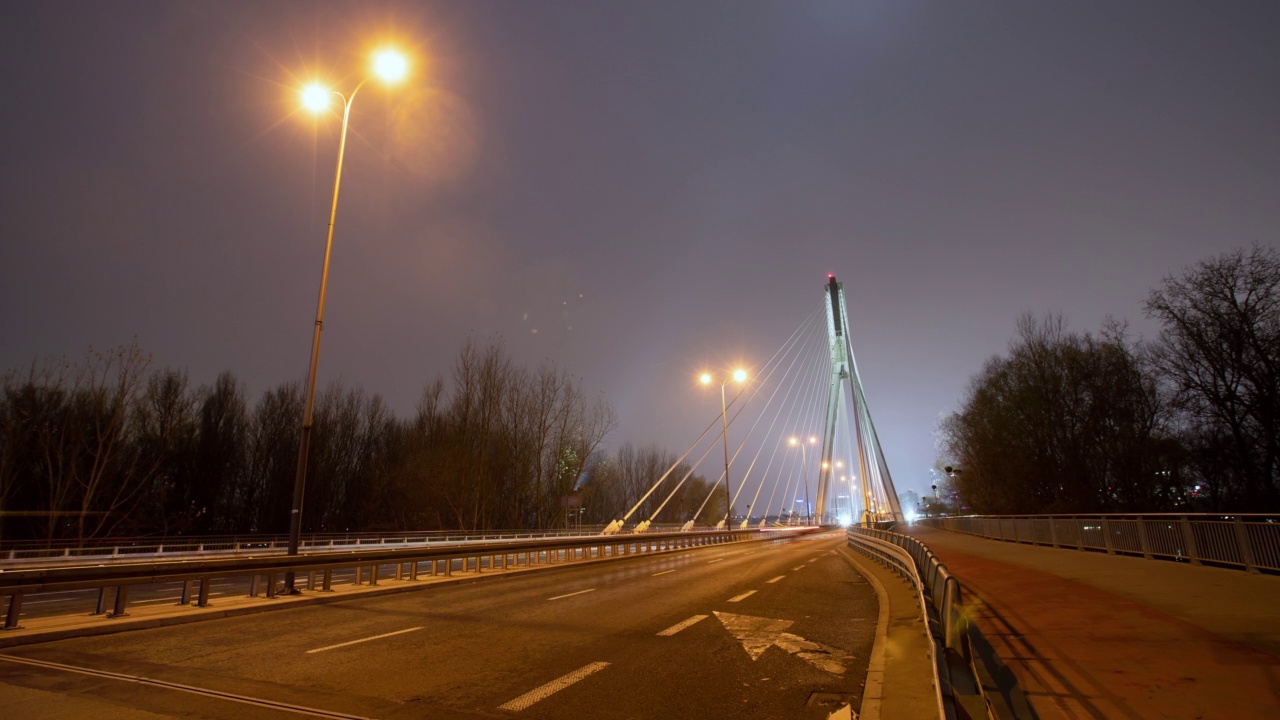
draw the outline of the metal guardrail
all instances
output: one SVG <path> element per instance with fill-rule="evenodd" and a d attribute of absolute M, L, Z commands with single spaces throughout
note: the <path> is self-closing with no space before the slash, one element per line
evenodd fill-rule
<path fill-rule="evenodd" d="M 255 553 L 265 550 L 286 550 L 288 545 L 288 535 L 247 535 L 101 538 L 84 540 L 26 541 L 0 543 L 0 564 L 28 561 L 148 556 Z M 585 537 L 598 535 L 604 526 L 586 526 L 572 529 L 461 531 L 421 531 L 386 533 L 327 533 L 304 536 L 299 544 L 303 551 L 341 547 L 376 545 L 400 545 L 477 542 L 510 539 L 537 539 L 549 537 Z M 675 530 L 681 528 L 679 524 L 652 525 L 651 530 Z M 695 528 L 690 531 L 698 532 L 713 531 L 713 527 Z"/>
<path fill-rule="evenodd" d="M 1243 569 L 1251 573 L 1280 572 L 1280 516 L 1256 514 L 1100 514 L 1084 515 L 962 516 L 916 520 L 920 524 L 999 540 L 1055 547 L 1188 562 L 1194 565 L 1206 564 Z"/>
<path fill-rule="evenodd" d="M 3 629 L 17 629 L 25 595 L 68 590 L 98 589 L 94 614 L 118 617 L 126 616 L 129 587 L 143 584 L 183 582 L 180 606 L 194 604 L 198 607 L 208 606 L 210 588 L 214 579 L 251 577 L 250 597 L 265 589 L 266 598 L 276 598 L 284 572 L 304 577 L 306 590 L 330 591 L 335 570 L 355 570 L 355 583 L 378 584 L 379 566 L 393 565 L 396 579 L 416 580 L 426 564 L 425 574 L 451 576 L 459 563 L 462 571 L 478 573 L 507 568 L 615 558 L 671 551 L 700 546 L 800 534 L 812 529 L 755 529 L 686 533 L 661 533 L 545 539 L 539 542 L 509 541 L 467 545 L 445 545 L 320 552 L 300 556 L 276 555 L 186 560 L 161 560 L 123 564 L 66 566 L 0 570 L 0 596 L 10 597 Z M 108 593 L 115 589 L 111 613 L 106 612 Z"/>
<path fill-rule="evenodd" d="M 869 555 L 901 574 L 916 587 L 933 646 L 935 682 L 939 695 L 939 717 L 948 720 L 983 718 L 990 720 L 1018 720 L 1036 717 L 1010 672 L 999 660 L 978 627 L 970 622 L 964 610 L 961 585 L 929 548 L 913 537 L 876 528 L 854 527 L 846 532 L 850 547 Z"/>

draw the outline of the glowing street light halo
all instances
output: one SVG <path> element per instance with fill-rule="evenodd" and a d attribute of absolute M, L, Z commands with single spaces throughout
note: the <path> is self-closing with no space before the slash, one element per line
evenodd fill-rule
<path fill-rule="evenodd" d="M 305 86 L 300 93 L 302 105 L 307 109 L 313 112 L 318 113 L 324 111 L 330 107 L 332 91 L 316 81 Z"/>
<path fill-rule="evenodd" d="M 408 60 L 405 55 L 393 49 L 385 48 L 374 53 L 372 64 L 373 73 L 385 82 L 394 83 L 402 80 L 408 75 Z"/>

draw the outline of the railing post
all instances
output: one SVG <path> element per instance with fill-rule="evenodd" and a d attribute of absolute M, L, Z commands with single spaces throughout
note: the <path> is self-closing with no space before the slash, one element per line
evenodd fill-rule
<path fill-rule="evenodd" d="M 1179 522 L 1187 557 L 1192 565 L 1201 565 L 1201 563 L 1193 531 L 1188 516 L 1181 516 Z"/>
<path fill-rule="evenodd" d="M 1111 555 L 1115 555 L 1109 522 L 1106 518 L 1100 518 L 1100 525 L 1104 538 L 1104 544 L 1107 554 Z"/>
<path fill-rule="evenodd" d="M 1142 554 L 1145 559 L 1153 559 L 1150 548 L 1150 543 L 1147 530 L 1147 521 L 1139 516 L 1136 521 L 1138 530 L 1138 537 Z"/>
<path fill-rule="evenodd" d="M 1246 525 L 1243 522 L 1241 517 L 1237 515 L 1234 518 L 1233 526 L 1241 560 L 1247 571 L 1252 574 L 1260 574 L 1258 569 L 1252 552 L 1252 548 Z"/>
<path fill-rule="evenodd" d="M 4 630 L 12 630 L 21 629 L 19 624 L 23 595 L 23 591 L 16 591 L 10 596 L 10 600 L 4 626 Z"/>
<path fill-rule="evenodd" d="M 1051 516 L 1045 521 L 1048 523 L 1050 540 L 1051 546 L 1055 548 L 1059 547 L 1057 540 L 1056 525 L 1055 519 Z"/>

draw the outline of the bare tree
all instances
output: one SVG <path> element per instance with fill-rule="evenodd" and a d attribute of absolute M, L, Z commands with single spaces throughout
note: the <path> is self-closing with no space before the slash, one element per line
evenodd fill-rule
<path fill-rule="evenodd" d="M 1168 278 L 1147 297 L 1146 314 L 1164 323 L 1154 360 L 1173 389 L 1196 471 L 1217 509 L 1272 511 L 1280 509 L 1280 253 L 1269 247 L 1256 246 L 1249 251 L 1237 250 L 1200 262 L 1180 276 Z"/>

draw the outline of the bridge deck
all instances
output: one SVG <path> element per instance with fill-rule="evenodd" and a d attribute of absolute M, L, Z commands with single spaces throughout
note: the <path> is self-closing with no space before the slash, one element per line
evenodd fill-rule
<path fill-rule="evenodd" d="M 906 531 L 928 544 L 966 588 L 975 618 L 1006 664 L 1014 671 L 1040 718 L 1274 718 L 1280 714 L 1280 577 L 1252 575 L 1239 571 L 1002 542 L 918 526 Z"/>

